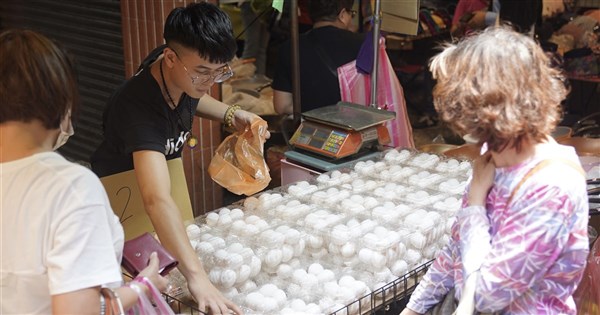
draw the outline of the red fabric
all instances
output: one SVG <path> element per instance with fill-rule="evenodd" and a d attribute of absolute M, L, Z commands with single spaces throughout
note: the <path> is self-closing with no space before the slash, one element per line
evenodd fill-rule
<path fill-rule="evenodd" d="M 458 24 L 461 17 L 466 13 L 483 10 L 487 11 L 488 6 L 488 2 L 485 0 L 460 0 L 456 7 L 452 21 L 452 25 Z"/>

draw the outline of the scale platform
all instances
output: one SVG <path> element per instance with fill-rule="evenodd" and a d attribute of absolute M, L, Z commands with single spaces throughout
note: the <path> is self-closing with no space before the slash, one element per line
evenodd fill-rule
<path fill-rule="evenodd" d="M 364 154 L 357 156 L 340 160 L 325 160 L 321 157 L 315 156 L 309 153 L 304 153 L 292 150 L 284 152 L 286 158 L 292 161 L 297 162 L 321 171 L 326 172 L 332 171 L 337 169 L 348 168 L 353 166 L 355 162 L 366 160 L 371 160 L 380 157 L 381 152 L 374 151 L 370 152 L 365 152 Z"/>

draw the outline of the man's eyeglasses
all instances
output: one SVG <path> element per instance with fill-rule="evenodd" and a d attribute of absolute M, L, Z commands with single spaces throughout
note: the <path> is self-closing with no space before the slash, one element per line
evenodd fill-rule
<path fill-rule="evenodd" d="M 350 10 L 346 9 L 347 12 L 350 13 L 352 18 L 354 18 L 357 14 L 358 12 L 355 10 Z"/>
<path fill-rule="evenodd" d="M 180 62 L 181 62 L 184 69 L 190 78 L 193 85 L 205 84 L 211 81 L 211 80 L 215 83 L 221 83 L 227 80 L 233 76 L 233 71 L 228 64 L 220 68 L 213 71 L 209 71 L 201 72 L 194 76 L 188 70 L 186 66 L 179 56 L 177 52 L 172 49 L 175 53 Z"/>

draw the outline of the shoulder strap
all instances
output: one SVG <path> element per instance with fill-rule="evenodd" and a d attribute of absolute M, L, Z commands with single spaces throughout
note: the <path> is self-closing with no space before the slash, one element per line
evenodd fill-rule
<path fill-rule="evenodd" d="M 168 46 L 165 44 L 153 49 L 142 62 L 136 71 L 136 75 L 137 74 L 141 71 L 149 66 L 155 61 L 157 60 L 159 56 L 163 53 L 164 49 Z"/>
<path fill-rule="evenodd" d="M 554 159 L 549 159 L 543 160 L 539 162 L 527 172 L 515 187 L 512 192 L 506 204 L 510 205 L 514 197 L 522 185 L 533 175 L 543 168 L 553 163 L 558 162 L 565 164 L 571 167 L 581 174 L 585 179 L 585 173 L 581 166 L 574 162 L 570 160 L 562 158 L 558 158 Z"/>
<path fill-rule="evenodd" d="M 307 37 L 313 45 L 315 51 L 321 60 L 327 67 L 330 72 L 336 79 L 338 78 L 337 69 L 333 66 L 333 62 L 326 53 L 321 45 L 320 45 L 315 37 L 315 34 L 312 31 L 308 32 Z"/>

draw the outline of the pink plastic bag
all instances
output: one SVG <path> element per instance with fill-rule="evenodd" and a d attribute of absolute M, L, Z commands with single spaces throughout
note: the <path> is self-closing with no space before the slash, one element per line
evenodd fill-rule
<path fill-rule="evenodd" d="M 414 147 L 412 129 L 408 118 L 403 90 L 397 77 L 393 70 L 391 63 L 385 50 L 385 46 L 381 44 L 379 50 L 379 55 L 377 87 L 377 104 L 380 108 L 396 112 L 396 119 L 386 122 L 386 126 L 390 134 L 392 140 L 391 145 L 394 147 Z M 356 60 L 337 68 L 342 101 L 350 102 L 367 106 L 371 103 L 370 94 L 371 88 L 370 75 L 360 73 L 357 69 Z M 384 44 L 384 38 L 380 39 Z"/>

